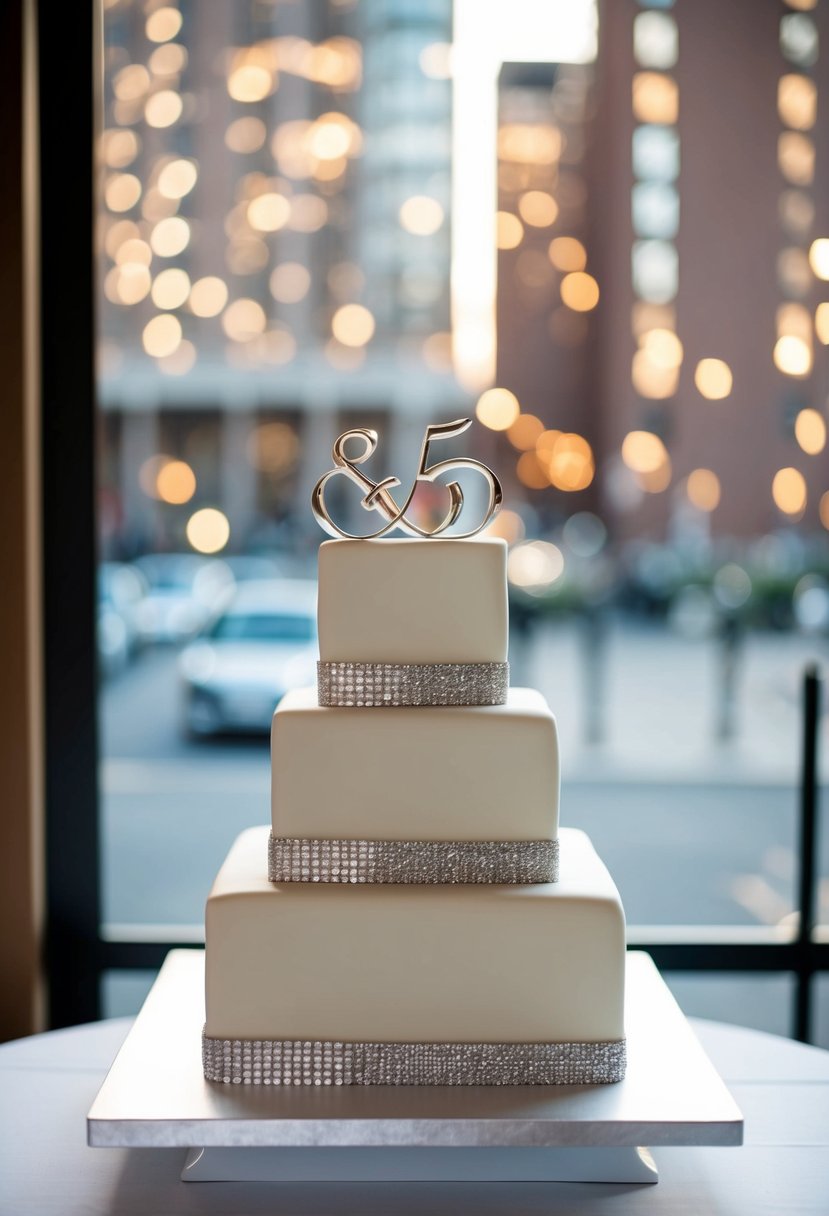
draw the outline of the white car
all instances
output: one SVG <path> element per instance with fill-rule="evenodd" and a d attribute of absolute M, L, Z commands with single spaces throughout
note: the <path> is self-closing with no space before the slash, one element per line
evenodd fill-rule
<path fill-rule="evenodd" d="M 241 584 L 227 607 L 203 633 L 183 651 L 179 661 L 184 694 L 184 728 L 190 736 L 205 736 L 225 732 L 268 732 L 276 703 L 289 688 L 315 683 L 317 651 L 316 620 L 316 582 L 302 580 L 262 580 Z"/>

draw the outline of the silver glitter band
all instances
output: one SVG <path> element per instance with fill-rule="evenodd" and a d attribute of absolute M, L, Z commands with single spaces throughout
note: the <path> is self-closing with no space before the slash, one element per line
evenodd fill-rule
<path fill-rule="evenodd" d="M 509 683 L 509 663 L 465 663 L 417 664 L 318 662 L 318 698 L 320 706 L 360 706 L 367 707 L 422 706 L 501 705 L 506 703 Z"/>
<path fill-rule="evenodd" d="M 270 834 L 268 853 L 268 875 L 271 882 L 365 883 L 370 884 L 521 884 L 553 882 L 558 881 L 559 859 L 559 840 L 499 841 L 413 841 L 281 838 Z"/>
<path fill-rule="evenodd" d="M 476 1085 L 499 1086 L 606 1084 L 623 1080 L 626 1061 L 625 1041 L 536 1043 L 459 1043 L 292 1041 L 266 1040 L 225 1040 L 203 1036 L 203 1066 L 206 1080 L 229 1084 L 300 1085 L 328 1086 L 333 1085 Z"/>

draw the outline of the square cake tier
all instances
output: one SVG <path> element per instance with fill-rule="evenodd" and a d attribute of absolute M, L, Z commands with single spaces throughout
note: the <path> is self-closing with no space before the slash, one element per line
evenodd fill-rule
<path fill-rule="evenodd" d="M 561 882 L 521 886 L 342 886 L 319 884 L 269 884 L 262 870 L 269 828 L 249 829 L 237 839 L 215 881 L 206 910 L 206 1037 L 219 1040 L 313 1041 L 396 1043 L 599 1043 L 624 1039 L 625 916 L 613 880 L 584 833 L 570 829 L 561 833 Z"/>
<path fill-rule="evenodd" d="M 272 825 L 274 835 L 282 838 L 422 841 L 555 840 L 558 831 L 559 765 L 556 722 L 541 693 L 531 689 L 511 689 L 506 706 L 355 708 L 318 706 L 315 688 L 289 692 L 278 705 L 272 724 Z"/>
<path fill-rule="evenodd" d="M 505 541 L 496 537 L 469 540 L 431 539 L 330 540 L 320 545 L 318 622 L 321 661 L 328 662 L 436 664 L 440 663 L 501 663 L 507 660 L 508 619 Z"/>

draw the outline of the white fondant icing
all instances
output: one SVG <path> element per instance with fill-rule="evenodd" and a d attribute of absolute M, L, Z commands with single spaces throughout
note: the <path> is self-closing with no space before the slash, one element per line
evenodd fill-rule
<path fill-rule="evenodd" d="M 386 1041 L 481 1042 L 607 1041 L 623 1038 L 624 916 L 615 884 L 584 833 L 568 829 L 561 832 L 561 881 L 530 886 L 341 886 L 321 884 L 269 884 L 265 875 L 268 827 L 248 830 L 236 841 L 216 880 L 207 904 L 206 1035 L 219 1038 Z"/>
<path fill-rule="evenodd" d="M 326 662 L 470 663 L 507 661 L 508 619 L 505 541 L 495 537 L 469 540 L 382 539 L 375 541 L 330 540 L 320 545 L 318 622 L 321 659 Z"/>
<path fill-rule="evenodd" d="M 555 839 L 558 830 L 559 768 L 556 722 L 541 693 L 531 689 L 511 689 L 506 706 L 461 707 L 323 708 L 317 704 L 316 688 L 288 692 L 277 708 L 272 726 L 272 826 L 277 837 L 418 840 L 522 840 Z"/>

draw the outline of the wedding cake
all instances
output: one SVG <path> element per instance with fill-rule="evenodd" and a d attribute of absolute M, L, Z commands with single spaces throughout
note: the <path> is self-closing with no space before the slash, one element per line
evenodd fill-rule
<path fill-rule="evenodd" d="M 245 831 L 232 847 L 209 896 L 206 913 L 206 1021 L 203 1040 L 204 1073 L 209 1081 L 254 1084 L 367 1084 L 494 1085 L 591 1084 L 619 1081 L 624 1073 L 625 918 L 615 885 L 584 832 L 559 829 L 559 763 L 555 720 L 540 692 L 508 686 L 506 544 L 495 538 L 334 539 L 319 548 L 319 686 L 289 692 L 272 719 L 272 825 Z"/>

